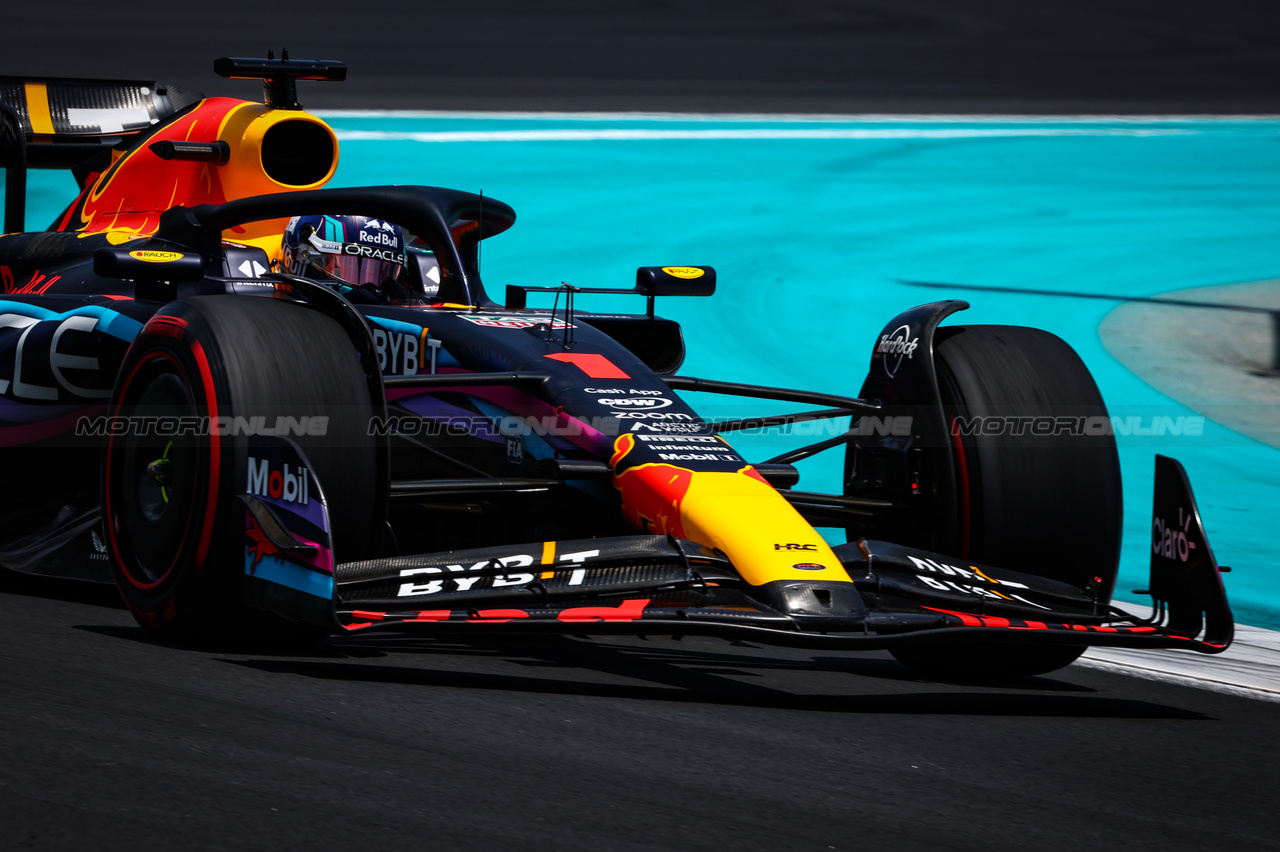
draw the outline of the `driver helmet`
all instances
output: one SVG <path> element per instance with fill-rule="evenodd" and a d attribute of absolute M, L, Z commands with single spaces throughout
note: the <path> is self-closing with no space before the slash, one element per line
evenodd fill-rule
<path fill-rule="evenodd" d="M 407 280 L 405 235 L 400 227 L 388 221 L 360 216 L 313 215 L 292 218 L 285 231 L 283 241 L 283 259 L 288 272 L 315 280 L 357 288 L 368 285 L 381 289 L 388 280 L 402 286 Z"/>

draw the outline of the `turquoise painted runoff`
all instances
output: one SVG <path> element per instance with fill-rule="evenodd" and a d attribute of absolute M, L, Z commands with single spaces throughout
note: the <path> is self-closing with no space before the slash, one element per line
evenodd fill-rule
<path fill-rule="evenodd" d="M 1149 296 L 1180 289 L 1280 278 L 1280 120 L 722 119 L 670 116 L 479 116 L 334 113 L 326 116 L 341 138 L 342 163 L 334 185 L 421 183 L 480 191 L 514 205 L 521 218 L 513 230 L 485 243 L 482 269 L 491 295 L 501 300 L 505 284 L 629 286 L 639 265 L 713 265 L 720 276 L 714 298 L 660 301 L 660 313 L 686 323 L 687 374 L 854 394 L 867 370 L 871 348 L 882 325 L 905 307 L 952 296 L 974 305 L 948 322 L 1034 325 L 1053 331 L 1075 346 L 1098 380 L 1114 416 L 1147 428 L 1159 417 L 1193 417 L 1196 413 L 1147 385 L 1107 354 L 1096 328 L 1118 302 L 1094 298 L 922 287 L 905 281 L 1121 296 Z M 1126 493 L 1125 543 L 1118 597 L 1146 585 L 1153 452 L 1180 458 L 1191 476 L 1216 556 L 1235 570 L 1226 578 L 1238 621 L 1280 628 L 1280 569 L 1277 565 L 1280 452 L 1208 421 L 1200 435 L 1119 436 Z M 47 224 L 75 189 L 66 175 L 33 175 L 30 225 Z M 710 417 L 793 409 L 698 395 L 693 398 Z M 838 455 L 802 463 L 805 488 L 838 488 Z M 825 432 L 802 437 L 758 436 L 737 442 L 750 458 L 761 459 Z M 1067 517 L 1044 518 L 1043 550 L 1088 533 Z M 640 309 L 639 299 L 583 297 L 583 307 Z"/>

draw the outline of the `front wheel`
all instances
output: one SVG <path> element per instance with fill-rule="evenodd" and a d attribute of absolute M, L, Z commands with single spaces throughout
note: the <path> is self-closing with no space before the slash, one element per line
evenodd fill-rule
<path fill-rule="evenodd" d="M 102 476 L 102 498 L 108 548 L 117 585 L 137 621 L 153 635 L 165 641 L 250 640 L 304 640 L 324 632 L 245 607 L 242 586 L 244 570 L 244 506 L 235 497 L 244 491 L 248 461 L 245 432 L 298 418 L 327 417 L 326 428 L 295 437 L 327 491 L 336 559 L 355 560 L 375 555 L 383 508 L 375 491 L 376 447 L 367 433 L 372 410 L 367 385 L 353 346 L 335 322 L 307 308 L 270 298 L 221 296 L 192 298 L 167 305 L 145 325 L 125 358 L 109 408 L 115 422 L 126 428 L 107 439 Z"/>
<path fill-rule="evenodd" d="M 1106 407 L 1088 368 L 1068 344 L 1047 331 L 1015 326 L 965 326 L 940 329 L 935 340 L 936 368 L 952 446 L 957 494 L 958 535 L 947 550 L 959 558 L 1066 582 L 1080 589 L 1092 589 L 1101 604 L 1109 602 L 1117 570 L 1122 528 L 1122 503 L 1119 461 Z M 1010 677 L 1044 673 L 1071 664 L 1083 651 L 1083 646 L 1007 645 L 965 640 L 908 646 L 893 652 L 901 662 L 924 673 L 965 679 Z"/>

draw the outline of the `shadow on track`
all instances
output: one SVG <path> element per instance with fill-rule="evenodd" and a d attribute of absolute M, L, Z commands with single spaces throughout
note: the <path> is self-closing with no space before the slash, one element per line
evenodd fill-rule
<path fill-rule="evenodd" d="M 115 586 L 81 580 L 24 574 L 0 568 L 0 593 L 65 601 L 119 609 L 126 608 Z"/>
<path fill-rule="evenodd" d="M 791 649 L 763 648 L 744 642 L 725 643 L 723 652 L 700 642 L 698 647 L 670 647 L 673 642 L 538 636 L 467 641 L 396 635 L 353 638 L 337 637 L 308 649 L 254 651 L 233 643 L 217 646 L 175 646 L 152 641 L 140 627 L 81 624 L 77 630 L 264 672 L 342 682 L 510 692 L 860 714 L 1147 719 L 1206 721 L 1214 717 L 1180 708 L 1146 701 L 1099 696 L 1092 687 L 1044 676 L 979 685 L 924 681 L 896 661 L 881 657 L 813 657 Z M 819 678 L 846 690 L 839 693 L 810 691 Z M 542 677 L 494 669 L 544 669 L 554 676 Z M 898 691 L 928 686 L 930 691 Z"/>
<path fill-rule="evenodd" d="M 831 658 L 781 659 L 762 655 L 755 647 L 740 646 L 744 653 L 734 654 L 544 638 L 536 642 L 451 643 L 395 642 L 365 647 L 346 642 L 316 649 L 316 657 L 283 659 L 218 659 L 223 662 L 260 671 L 339 681 L 645 700 L 845 713 L 1035 717 L 1208 720 L 1213 717 L 1151 702 L 1063 693 L 1093 692 L 1091 688 L 1048 678 L 1031 678 L 991 686 L 937 685 L 936 691 L 883 694 L 895 682 L 915 687 L 922 683 L 897 662 L 885 659 Z M 781 683 L 790 675 L 802 677 L 828 676 L 847 686 L 842 674 L 869 679 L 865 694 L 815 694 L 792 691 Z M 376 650 L 384 651 L 387 660 L 415 655 L 416 659 L 475 660 L 471 670 L 335 660 L 333 652 L 363 654 Z M 559 678 L 486 671 L 477 657 L 525 667 L 555 668 Z M 649 681 L 645 684 L 606 682 L 601 676 Z M 778 685 L 766 683 L 776 673 Z M 748 683 L 738 678 L 763 679 Z"/>

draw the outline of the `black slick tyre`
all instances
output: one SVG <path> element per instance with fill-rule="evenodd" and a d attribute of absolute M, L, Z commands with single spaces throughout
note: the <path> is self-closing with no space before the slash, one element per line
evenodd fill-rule
<path fill-rule="evenodd" d="M 219 296 L 193 298 L 168 304 L 148 322 L 133 343 L 119 375 L 108 413 L 151 428 L 134 426 L 110 436 L 103 455 L 102 498 L 108 548 L 117 585 L 134 618 L 154 637 L 167 641 L 300 641 L 324 635 L 323 628 L 295 623 L 244 606 L 243 596 L 245 508 L 236 497 L 246 478 L 246 430 L 227 426 L 260 418 L 269 427 L 279 418 L 328 417 L 325 428 L 294 436 L 326 490 L 337 561 L 373 556 L 385 513 L 385 496 L 375 493 L 376 447 L 367 433 L 372 410 L 367 386 L 352 344 L 335 322 L 312 310 L 272 298 Z"/>
<path fill-rule="evenodd" d="M 1094 589 L 1101 603 L 1109 602 L 1117 570 L 1122 528 L 1122 503 L 1119 461 L 1104 401 L 1086 366 L 1068 344 L 1047 331 L 1015 326 L 965 326 L 940 329 L 934 344 L 941 398 L 952 438 L 957 488 L 958 537 L 948 550 L 957 557 L 1065 582 L 1082 589 Z M 907 646 L 893 652 L 901 662 L 925 674 L 963 679 L 1003 678 L 1045 673 L 1070 664 L 1083 652 L 1083 646 L 1002 644 L 953 641 Z"/>

